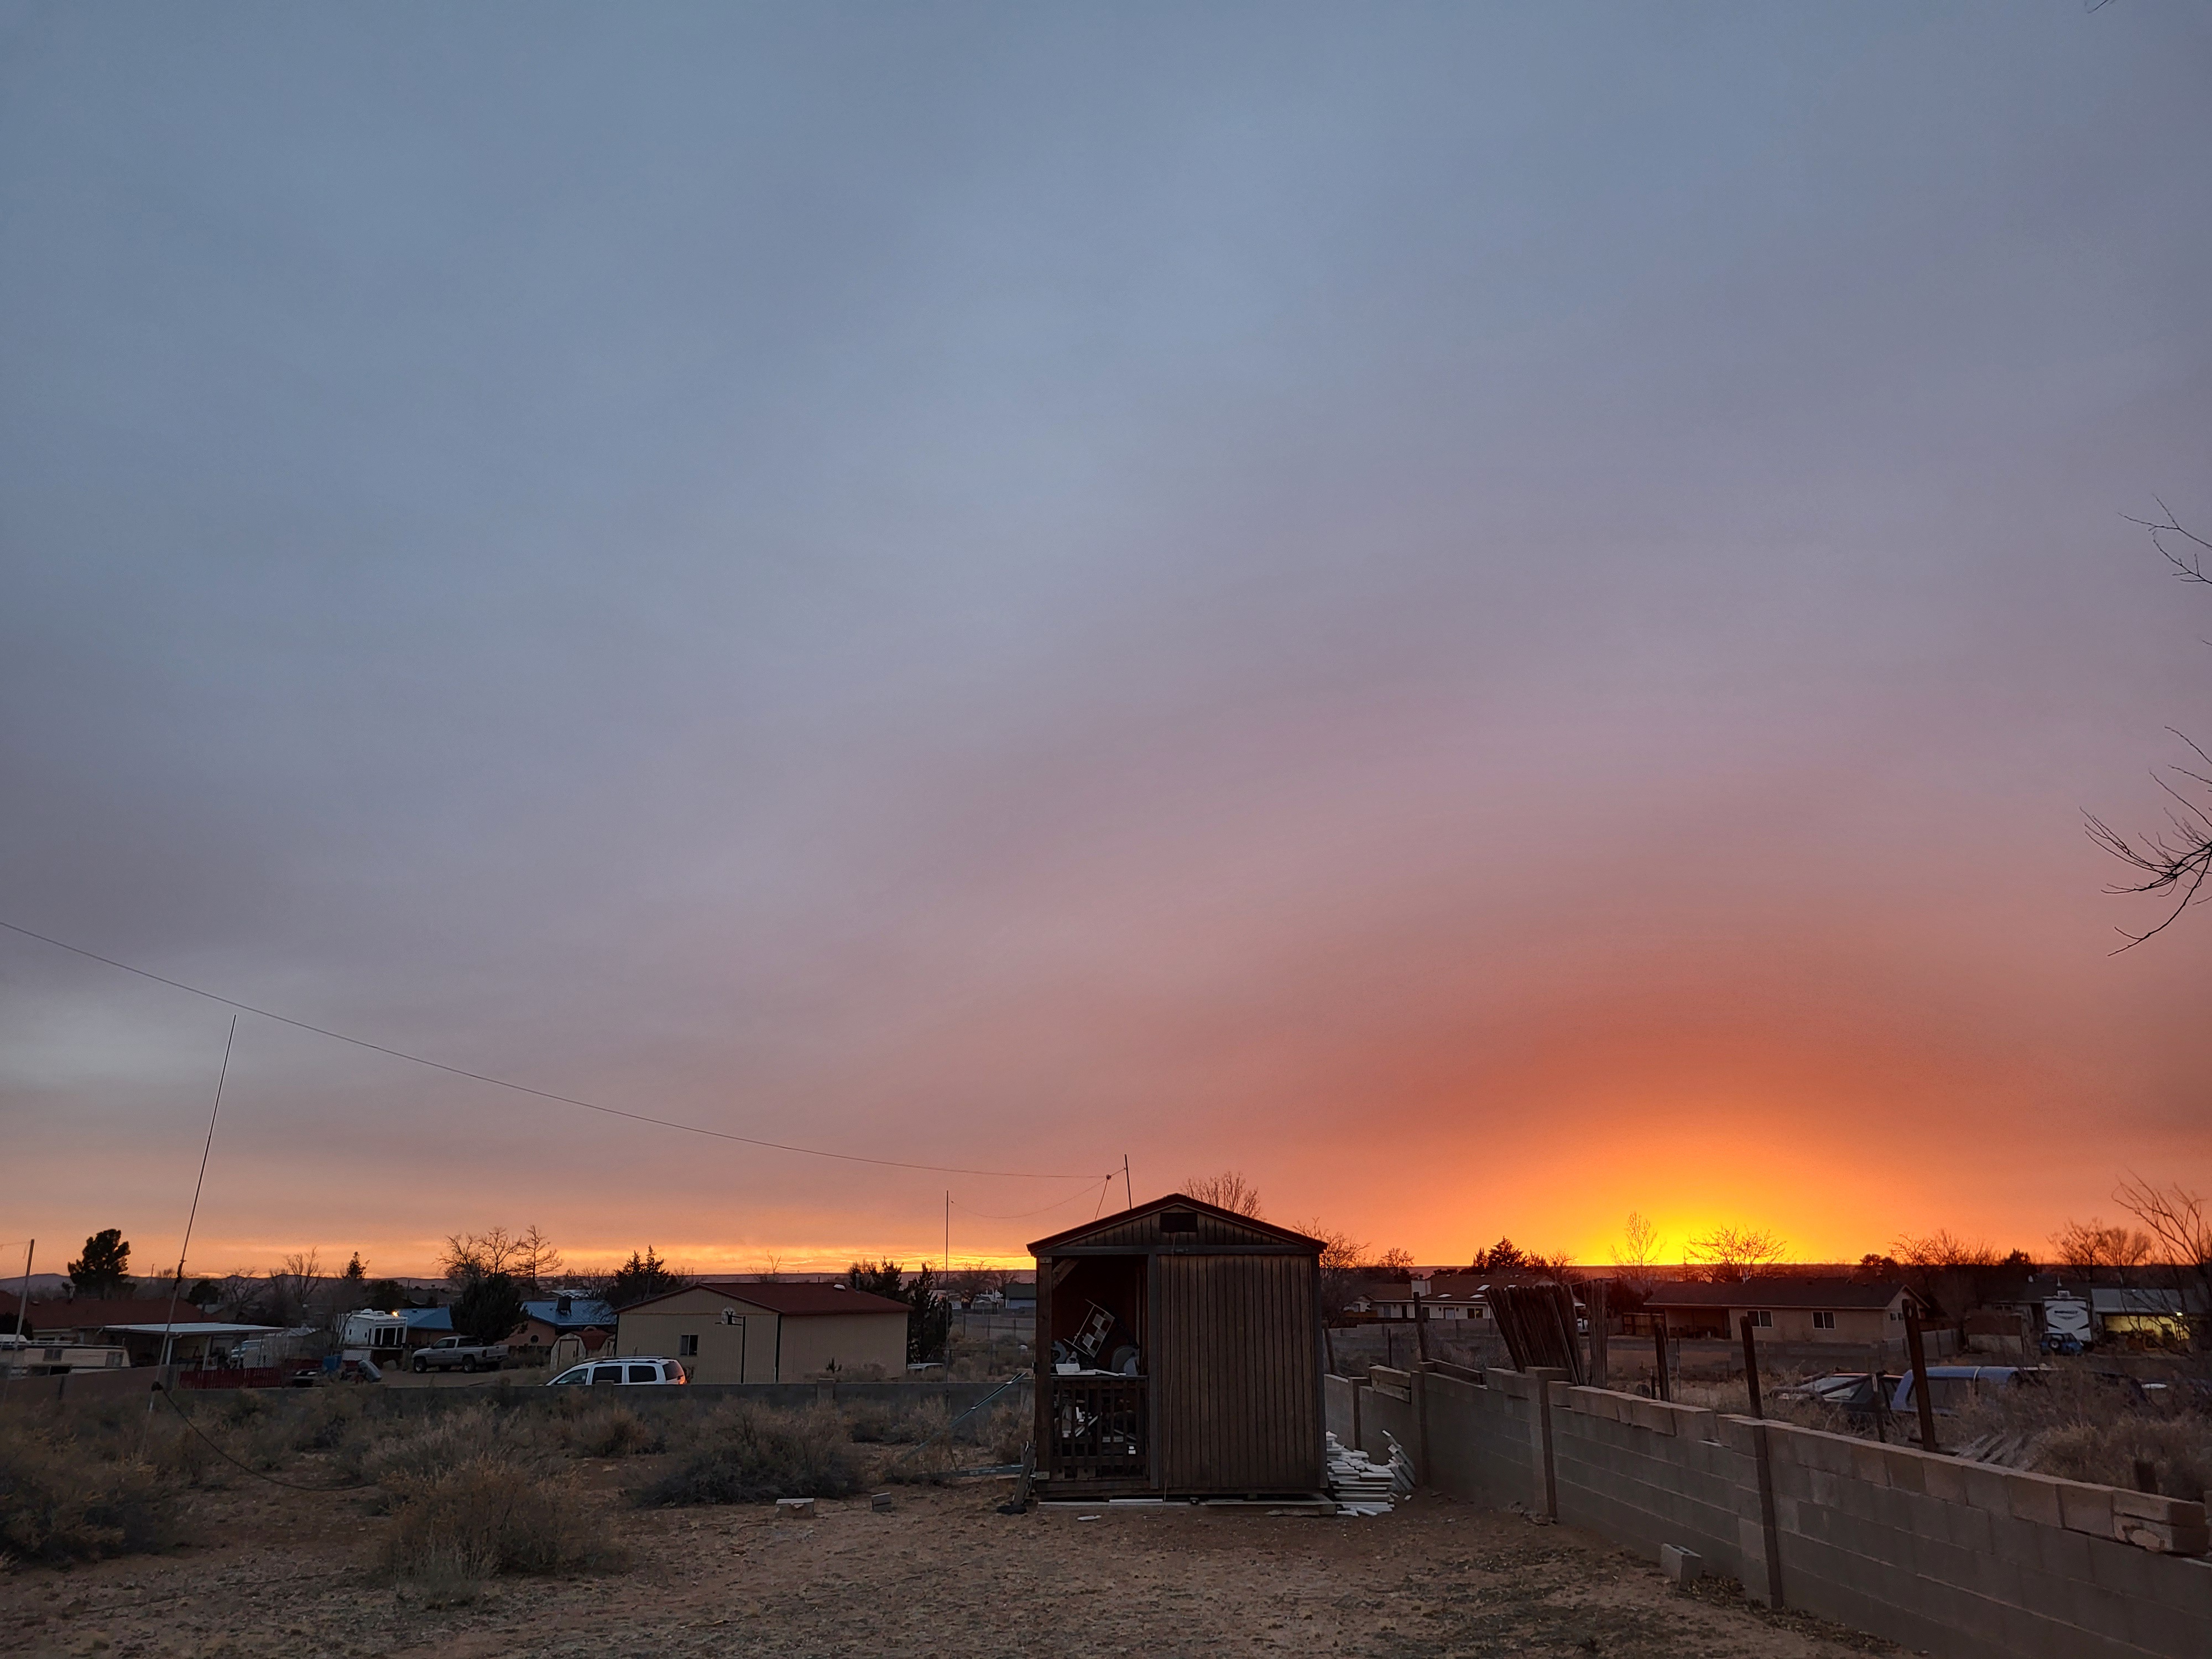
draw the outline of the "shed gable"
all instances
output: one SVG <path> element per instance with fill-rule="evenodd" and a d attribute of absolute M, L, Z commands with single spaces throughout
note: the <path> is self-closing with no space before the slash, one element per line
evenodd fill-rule
<path fill-rule="evenodd" d="M 1098 1251 L 1143 1253 L 1227 1250 L 1320 1254 L 1320 1242 L 1294 1231 L 1180 1195 L 1169 1195 L 1120 1214 L 1073 1228 L 1030 1244 L 1031 1254 L 1040 1255 Z"/>

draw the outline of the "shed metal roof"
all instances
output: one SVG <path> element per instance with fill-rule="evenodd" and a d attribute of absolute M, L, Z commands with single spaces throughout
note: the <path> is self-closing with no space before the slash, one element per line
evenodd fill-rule
<path fill-rule="evenodd" d="M 800 1317 L 814 1316 L 895 1313 L 905 1317 L 911 1310 L 908 1304 L 871 1292 L 860 1291 L 835 1285 L 709 1281 L 685 1287 L 634 1304 L 619 1311 L 627 1315 L 695 1291 L 707 1291 L 732 1301 L 746 1303 L 784 1316 Z"/>
<path fill-rule="evenodd" d="M 1170 1210 L 1194 1212 L 1201 1220 L 1201 1231 L 1194 1238 L 1214 1249 L 1245 1242 L 1257 1246 L 1299 1246 L 1320 1253 L 1322 1242 L 1294 1231 L 1181 1194 L 1168 1194 L 1141 1205 L 1083 1224 L 1032 1243 L 1028 1248 L 1033 1255 L 1048 1255 L 1058 1249 L 1087 1246 L 1115 1247 L 1126 1245 L 1140 1252 L 1158 1228 L 1157 1218 Z"/>

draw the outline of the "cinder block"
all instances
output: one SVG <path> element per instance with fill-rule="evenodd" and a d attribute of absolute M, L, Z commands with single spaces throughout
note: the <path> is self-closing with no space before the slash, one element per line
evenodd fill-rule
<path fill-rule="evenodd" d="M 1821 1470 L 1834 1475 L 1848 1475 L 1853 1473 L 1853 1455 L 1860 1442 L 1847 1437 L 1813 1431 L 1801 1449 L 1801 1455 L 1807 1467 Z"/>
<path fill-rule="evenodd" d="M 1925 1464 L 1930 1461 L 1927 1455 L 1912 1449 L 1894 1448 L 1890 1449 L 1886 1460 L 1886 1480 L 1888 1486 L 1899 1491 L 1918 1493 L 1926 1492 Z"/>
<path fill-rule="evenodd" d="M 2011 1517 L 2013 1510 L 2008 1472 L 1988 1465 L 1968 1464 L 1962 1467 L 1967 1503 L 1973 1508 L 1994 1516 Z"/>
<path fill-rule="evenodd" d="M 1879 1444 L 1860 1443 L 1852 1446 L 1850 1473 L 1856 1479 L 1873 1486 L 1887 1487 L 1888 1482 L 1888 1461 L 1886 1448 Z"/>
<path fill-rule="evenodd" d="M 2212 1619 L 2153 1601 L 2124 1602 L 2118 1610 L 2127 1639 L 2142 1650 L 2160 1655 L 2202 1655 L 2212 1651 Z"/>
<path fill-rule="evenodd" d="M 814 1518 L 816 1512 L 815 1499 L 810 1497 L 777 1498 L 775 1507 L 778 1518 Z"/>
<path fill-rule="evenodd" d="M 871 1510 L 876 1512 L 890 1512 L 894 1507 L 893 1494 L 888 1491 L 871 1493 Z"/>
<path fill-rule="evenodd" d="M 2063 1480 L 2057 1484 L 2062 1526 L 2070 1530 L 2101 1538 L 2117 1537 L 2114 1528 L 2114 1489 Z"/>
<path fill-rule="evenodd" d="M 1686 1585 L 1703 1576 L 1703 1559 L 1696 1553 L 1672 1544 L 1661 1547 L 1660 1563 L 1663 1574 L 1672 1582 L 1679 1585 Z"/>
<path fill-rule="evenodd" d="M 2203 1503 L 2118 1488 L 2108 1488 L 2114 1514 L 2165 1522 L 2170 1524 L 2202 1526 L 2207 1523 L 2207 1510 Z"/>
<path fill-rule="evenodd" d="M 2174 1565 L 2119 1540 L 2096 1540 L 2089 1545 L 2090 1582 L 2115 1595 L 2131 1596 L 2154 1595 L 2162 1586 L 2163 1570 Z M 2207 1572 L 2206 1609 L 2212 1613 L 2212 1572 Z"/>
<path fill-rule="evenodd" d="M 1964 1464 L 1954 1459 L 1936 1455 L 1923 1457 L 1920 1465 L 1923 1489 L 1930 1498 L 1951 1504 L 1965 1504 L 1968 1502 Z"/>
<path fill-rule="evenodd" d="M 2008 1486 L 2011 1512 L 2015 1518 L 2056 1528 L 2063 1525 L 2059 1489 L 2063 1483 L 2057 1478 L 2025 1472 L 2008 1471 Z"/>
<path fill-rule="evenodd" d="M 1759 1419 L 1739 1414 L 1727 1414 L 1718 1417 L 1717 1426 L 1720 1443 L 1732 1451 L 1747 1457 L 1755 1456 L 1759 1424 Z"/>
<path fill-rule="evenodd" d="M 1675 1434 L 1679 1439 L 1706 1443 L 1717 1441 L 1719 1435 L 1717 1413 L 1710 1409 L 1690 1407 L 1676 1407 Z"/>
<path fill-rule="evenodd" d="M 2082 1533 L 2061 1528 L 2038 1527 L 2035 1538 L 2039 1577 L 2072 1581 L 2088 1586 L 2093 1581 L 2089 1556 L 2089 1540 Z"/>
<path fill-rule="evenodd" d="M 2154 1553 L 2183 1556 L 2204 1556 L 2212 1545 L 2206 1526 L 2191 1528 L 2136 1516 L 2118 1517 L 2116 1523 L 2125 1543 Z"/>

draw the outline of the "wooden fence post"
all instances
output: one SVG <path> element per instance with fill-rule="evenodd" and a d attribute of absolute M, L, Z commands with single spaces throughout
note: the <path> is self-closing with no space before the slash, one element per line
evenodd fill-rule
<path fill-rule="evenodd" d="M 1909 1355 L 1914 1379 L 1914 1388 L 1922 1449 L 1931 1452 L 1938 1450 L 1922 1328 L 1917 1310 L 1908 1305 L 1905 1314 Z"/>
<path fill-rule="evenodd" d="M 1754 1330 L 1752 1316 L 1747 1314 L 1741 1316 L 1740 1325 L 1750 1413 L 1753 1418 L 1764 1418 Z"/>

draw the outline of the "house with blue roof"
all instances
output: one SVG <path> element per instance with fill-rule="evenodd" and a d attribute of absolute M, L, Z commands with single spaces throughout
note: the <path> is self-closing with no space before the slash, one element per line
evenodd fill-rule
<path fill-rule="evenodd" d="M 611 1304 L 600 1299 L 573 1295 L 563 1295 L 552 1297 L 527 1299 L 522 1304 L 523 1318 L 516 1331 L 507 1339 L 510 1353 L 518 1349 L 549 1350 L 563 1336 L 573 1335 L 581 1339 L 581 1352 L 596 1352 L 602 1341 L 612 1338 L 616 1331 L 617 1315 Z M 601 1340 L 594 1340 L 585 1334 L 594 1333 Z"/>

